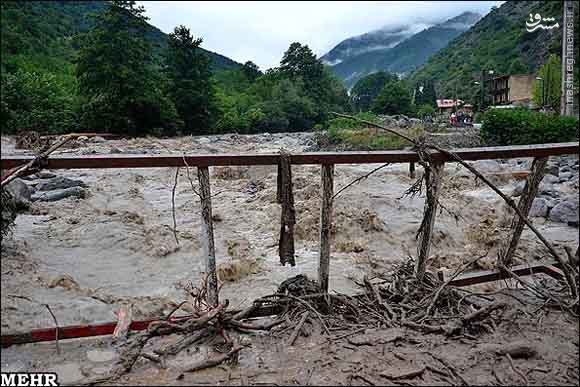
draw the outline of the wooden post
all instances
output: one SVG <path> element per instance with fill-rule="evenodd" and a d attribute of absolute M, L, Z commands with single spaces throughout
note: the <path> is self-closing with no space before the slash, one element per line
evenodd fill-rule
<path fill-rule="evenodd" d="M 208 303 L 213 306 L 217 306 L 219 301 L 218 298 L 218 288 L 216 268 L 214 239 L 212 218 L 211 197 L 209 172 L 208 167 L 198 167 L 199 194 L 200 194 L 202 214 L 202 239 L 205 250 L 205 264 L 206 273 L 208 277 L 207 284 Z"/>
<path fill-rule="evenodd" d="M 415 275 L 419 281 L 422 281 L 426 270 L 426 262 L 429 256 L 431 241 L 438 203 L 442 172 L 443 174 L 444 163 L 440 162 L 436 162 L 431 165 L 431 170 L 425 168 L 427 191 L 424 213 L 419 236 L 420 236 L 418 256 L 415 265 Z"/>
<path fill-rule="evenodd" d="M 330 236 L 332 213 L 333 181 L 334 164 L 323 164 L 321 167 L 321 195 L 322 199 L 320 217 L 320 244 L 319 257 L 318 282 L 323 292 L 328 292 L 329 282 L 330 245 Z"/>
<path fill-rule="evenodd" d="M 279 244 L 279 252 L 280 262 L 283 266 L 287 263 L 295 267 L 294 227 L 295 223 L 295 212 L 293 194 L 291 167 L 290 159 L 290 155 L 285 153 L 280 155 L 280 162 L 278 166 L 277 193 L 277 201 L 282 205 Z"/>
<path fill-rule="evenodd" d="M 528 176 L 522 194 L 518 203 L 518 207 L 522 213 L 527 217 L 538 191 L 539 185 L 544 176 L 548 157 L 535 158 L 531 168 L 531 172 Z M 511 237 L 498 256 L 500 265 L 507 268 L 513 264 L 513 257 L 517 248 L 519 241 L 525 225 L 524 221 L 516 214 L 513 219 L 510 227 L 511 233 Z"/>
<path fill-rule="evenodd" d="M 411 179 L 414 179 L 416 177 L 415 168 L 415 163 L 413 162 L 412 161 L 409 165 L 409 175 Z"/>

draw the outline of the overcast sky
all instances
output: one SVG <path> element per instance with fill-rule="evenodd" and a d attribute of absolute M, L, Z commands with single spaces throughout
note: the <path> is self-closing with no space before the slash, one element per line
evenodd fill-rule
<path fill-rule="evenodd" d="M 203 37 L 202 47 L 222 54 L 242 63 L 250 59 L 258 64 L 262 70 L 277 66 L 284 52 L 292 42 L 297 41 L 308 45 L 320 57 L 341 41 L 349 37 L 385 27 L 412 23 L 433 24 L 457 15 L 465 11 L 471 11 L 487 14 L 493 5 L 499 5 L 504 1 L 392 1 L 296 2 L 236 1 L 232 2 L 176 1 L 142 1 L 150 18 L 150 23 L 167 33 L 171 32 L 175 26 L 182 24 L 190 28 L 194 37 Z"/>

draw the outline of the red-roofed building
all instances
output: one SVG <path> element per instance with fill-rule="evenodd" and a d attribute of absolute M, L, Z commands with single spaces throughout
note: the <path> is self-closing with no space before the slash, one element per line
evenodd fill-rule
<path fill-rule="evenodd" d="M 437 106 L 439 114 L 449 114 L 455 110 L 459 110 L 459 109 L 464 103 L 465 102 L 459 99 L 455 100 L 456 99 L 437 99 Z"/>

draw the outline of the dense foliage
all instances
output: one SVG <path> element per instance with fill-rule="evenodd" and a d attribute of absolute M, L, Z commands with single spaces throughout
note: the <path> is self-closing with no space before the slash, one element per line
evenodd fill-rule
<path fill-rule="evenodd" d="M 353 107 L 355 111 L 362 112 L 370 111 L 372 103 L 377 97 L 388 82 L 398 81 L 397 75 L 382 71 L 378 72 L 367 76 L 359 80 L 355 85 L 351 91 L 351 99 Z"/>
<path fill-rule="evenodd" d="M 411 95 L 409 90 L 406 86 L 405 82 L 396 80 L 389 82 L 385 85 L 377 97 L 373 102 L 371 109 L 375 114 L 388 114 L 386 115 L 403 114 L 408 115 L 413 113 L 413 109 Z"/>
<path fill-rule="evenodd" d="M 533 100 L 536 106 L 550 108 L 558 112 L 560 111 L 561 83 L 561 61 L 559 56 L 551 55 L 543 66 L 538 70 L 537 77 L 542 79 L 534 81 L 533 92 Z"/>
<path fill-rule="evenodd" d="M 342 118 L 334 118 L 329 121 L 327 135 L 330 143 L 351 150 L 375 150 L 402 149 L 411 145 L 409 142 L 396 135 L 386 132 L 378 130 L 358 121 Z M 375 114 L 367 112 L 354 115 L 358 118 L 369 122 L 380 123 L 380 119 Z M 413 137 L 417 137 L 423 133 L 423 129 L 418 128 L 408 130 L 408 134 Z"/>
<path fill-rule="evenodd" d="M 169 37 L 169 44 L 166 56 L 165 71 L 168 81 L 168 93 L 179 115 L 183 121 L 183 132 L 190 134 L 211 127 L 212 121 L 215 114 L 215 105 L 214 90 L 210 79 L 211 75 L 209 58 L 198 49 L 203 39 L 194 39 L 189 29 L 184 26 L 178 26 Z"/>
<path fill-rule="evenodd" d="M 578 119 L 571 117 L 565 117 L 540 113 L 522 109 L 492 109 L 486 112 L 483 120 L 482 133 L 484 138 L 488 143 L 498 145 L 507 145 L 549 143 L 569 141 L 578 139 Z"/>
<path fill-rule="evenodd" d="M 170 135 L 181 133 L 196 134 L 227 132 L 297 131 L 326 126 L 330 111 L 344 111 L 349 109 L 348 97 L 344 88 L 307 46 L 294 42 L 281 59 L 280 66 L 263 74 L 254 63 L 248 62 L 242 66 L 224 66 L 227 70 L 215 71 L 214 55 L 200 49 L 201 39 L 195 39 L 186 27 L 180 25 L 169 37 L 148 24 L 143 9 L 133 1 L 106 2 L 51 2 L 44 8 L 36 2 L 25 3 L 2 2 L 2 52 L 11 54 L 2 56 L 2 103 L 0 107 L 0 125 L 3 132 L 16 132 L 27 130 L 55 133 L 75 131 L 98 131 L 139 135 L 149 134 Z M 64 22 L 58 26 L 59 17 Z"/>
<path fill-rule="evenodd" d="M 216 75 L 217 85 L 217 97 L 221 111 L 221 115 L 215 127 L 215 132 L 236 131 L 243 133 L 259 131 L 299 131 L 325 126 L 331 111 L 346 111 L 349 106 L 347 93 L 338 80 L 325 68 L 308 47 L 299 43 L 292 43 L 282 58 L 279 67 L 271 69 L 261 76 L 253 62 L 247 63 L 239 70 L 225 72 Z"/>
<path fill-rule="evenodd" d="M 3 127 L 12 128 L 19 128 L 26 131 L 31 130 L 48 133 L 69 132 L 75 131 L 78 126 L 76 110 L 77 110 L 76 101 L 71 91 L 74 85 L 67 84 L 64 80 L 51 73 L 37 72 L 28 72 L 20 70 L 13 74 L 6 74 L 3 78 L 1 83 L 0 120 Z"/>
<path fill-rule="evenodd" d="M 76 69 L 82 108 L 79 115 L 84 128 L 98 128 L 107 132 L 136 134 L 152 132 L 154 128 L 163 126 L 168 116 L 172 115 L 172 108 L 164 100 L 164 96 L 159 88 L 159 77 L 153 65 L 153 53 L 151 45 L 144 37 L 146 20 L 144 7 L 136 5 L 134 1 L 115 1 L 107 10 L 97 16 L 98 20 L 94 28 L 82 36 Z"/>

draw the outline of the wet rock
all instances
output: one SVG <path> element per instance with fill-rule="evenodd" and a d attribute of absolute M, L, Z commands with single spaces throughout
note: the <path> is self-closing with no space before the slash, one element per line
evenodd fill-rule
<path fill-rule="evenodd" d="M 55 178 L 57 175 L 51 172 L 46 171 L 42 171 L 35 174 L 38 179 L 48 179 Z"/>
<path fill-rule="evenodd" d="M 410 122 L 407 120 L 401 119 L 397 121 L 396 122 L 398 127 L 402 128 L 406 128 L 410 127 Z"/>
<path fill-rule="evenodd" d="M 558 179 L 558 182 L 563 182 L 568 181 L 572 179 L 573 175 L 571 172 L 561 172 Z"/>
<path fill-rule="evenodd" d="M 553 198 L 557 198 L 560 197 L 560 192 L 559 190 L 555 188 L 553 184 L 545 183 L 540 183 L 540 185 L 538 191 L 538 196 L 543 197 Z"/>
<path fill-rule="evenodd" d="M 45 192 L 32 194 L 31 201 L 48 202 L 52 202 L 61 200 L 68 197 L 86 198 L 86 191 L 81 187 L 73 187 L 69 188 L 61 189 Z"/>
<path fill-rule="evenodd" d="M 525 187 L 525 181 L 521 181 L 517 183 L 513 190 L 511 194 L 512 197 L 517 197 L 521 196 Z"/>
<path fill-rule="evenodd" d="M 476 162 L 474 166 L 477 170 L 483 173 L 498 172 L 502 171 L 502 168 L 498 161 L 492 160 L 481 160 L 477 162 Z"/>
<path fill-rule="evenodd" d="M 548 201 L 546 199 L 542 198 L 535 198 L 532 204 L 529 214 L 530 217 L 545 217 L 548 215 L 549 209 Z"/>
<path fill-rule="evenodd" d="M 88 137 L 86 136 L 78 136 L 76 140 L 80 142 L 86 142 L 88 141 Z"/>
<path fill-rule="evenodd" d="M 22 177 L 23 180 L 32 181 L 30 180 L 45 179 L 50 179 L 56 177 L 57 175 L 51 172 L 43 171 L 42 171 L 31 175 Z"/>
<path fill-rule="evenodd" d="M 65 177 L 59 176 L 40 183 L 36 187 L 38 191 L 50 191 L 60 189 L 65 189 L 73 187 L 86 187 L 86 185 L 83 181 L 70 179 Z"/>
<path fill-rule="evenodd" d="M 93 137 L 92 137 L 88 140 L 92 143 L 102 143 L 106 141 L 106 139 L 100 136 L 95 136 Z"/>
<path fill-rule="evenodd" d="M 579 218 L 577 215 L 575 218 L 571 219 L 569 219 L 567 223 L 568 225 L 569 226 L 579 228 Z"/>
<path fill-rule="evenodd" d="M 116 355 L 117 354 L 113 351 L 109 350 L 91 350 L 87 351 L 87 357 L 90 361 L 95 362 L 106 362 L 115 359 Z"/>
<path fill-rule="evenodd" d="M 550 175 L 557 176 L 559 175 L 559 168 L 557 164 L 548 164 L 546 167 L 545 172 L 546 170 L 546 175 Z"/>
<path fill-rule="evenodd" d="M 125 152 L 120 148 L 116 147 L 112 147 L 109 151 L 110 154 L 121 154 Z"/>
<path fill-rule="evenodd" d="M 547 184 L 553 184 L 558 183 L 559 179 L 557 176 L 550 174 L 546 174 L 542 180 L 542 183 Z"/>
<path fill-rule="evenodd" d="M 550 220 L 557 222 L 568 223 L 569 220 L 573 220 L 578 218 L 579 208 L 579 202 L 578 198 L 574 199 L 565 200 L 556 205 L 550 212 L 549 216 Z"/>
<path fill-rule="evenodd" d="M 72 363 L 67 363 L 54 366 L 49 372 L 55 372 L 58 376 L 58 382 L 62 384 L 71 384 L 79 381 L 84 378 L 84 376 L 81 371 L 80 365 L 76 362 Z"/>
<path fill-rule="evenodd" d="M 566 166 L 561 167 L 560 170 L 560 174 L 562 174 L 564 172 L 568 172 L 572 171 L 572 170 L 571 166 L 566 165 Z"/>
<path fill-rule="evenodd" d="M 15 201 L 16 206 L 26 208 L 30 205 L 31 197 L 33 190 L 25 183 L 21 179 L 17 178 L 4 187 L 11 194 Z"/>
<path fill-rule="evenodd" d="M 416 118 L 411 118 L 410 120 L 409 118 L 409 123 L 412 128 L 416 128 L 424 126 L 421 120 Z"/>

